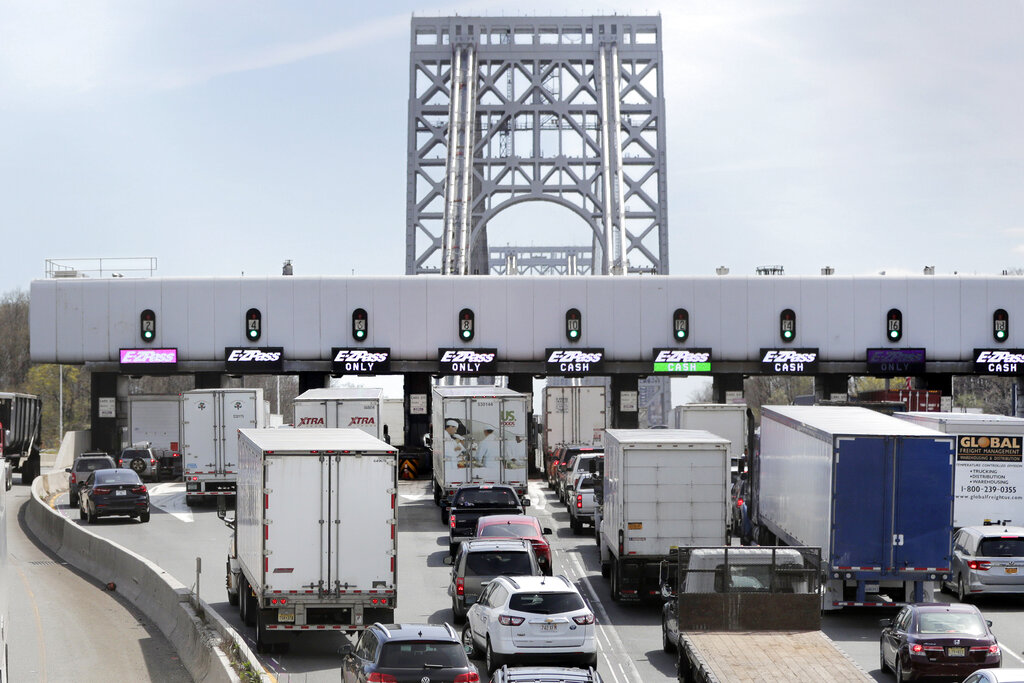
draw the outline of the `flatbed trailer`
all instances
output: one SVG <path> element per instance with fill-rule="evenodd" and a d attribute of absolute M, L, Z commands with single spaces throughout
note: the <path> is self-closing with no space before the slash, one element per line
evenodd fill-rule
<path fill-rule="evenodd" d="M 719 632 L 685 632 L 680 634 L 679 647 L 679 681 L 709 683 L 760 683 L 766 681 L 808 680 L 818 683 L 844 683 L 873 680 L 821 631 L 751 631 L 745 632 L 723 631 Z"/>

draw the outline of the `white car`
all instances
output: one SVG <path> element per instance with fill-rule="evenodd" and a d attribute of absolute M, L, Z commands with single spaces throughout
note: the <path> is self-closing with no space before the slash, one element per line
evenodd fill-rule
<path fill-rule="evenodd" d="M 526 576 L 500 576 L 489 583 L 478 600 L 468 611 L 467 624 L 462 633 L 463 644 L 475 653 L 484 652 L 487 671 L 490 675 L 504 664 L 565 664 L 584 667 L 596 667 L 597 649 L 595 616 L 575 586 L 564 577 Z"/>

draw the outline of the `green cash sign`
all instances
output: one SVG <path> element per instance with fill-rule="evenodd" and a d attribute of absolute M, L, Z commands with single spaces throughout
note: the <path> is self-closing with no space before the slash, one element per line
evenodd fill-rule
<path fill-rule="evenodd" d="M 711 349 L 694 349 L 690 350 L 674 349 L 654 349 L 653 373 L 685 374 L 708 373 L 712 372 Z"/>

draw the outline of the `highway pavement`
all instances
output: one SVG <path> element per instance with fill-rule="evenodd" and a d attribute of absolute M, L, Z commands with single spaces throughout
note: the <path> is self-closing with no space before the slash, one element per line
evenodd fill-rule
<path fill-rule="evenodd" d="M 564 508 L 541 482 L 530 482 L 530 497 L 535 504 L 527 510 L 555 532 L 551 535 L 555 573 L 566 575 L 594 607 L 599 622 L 599 670 L 609 683 L 641 683 L 674 680 L 674 656 L 661 652 L 660 607 L 611 602 L 608 582 L 600 576 L 599 558 L 593 535 L 573 535 Z M 217 518 L 214 506 L 189 508 L 184 503 L 183 484 L 175 482 L 152 485 L 153 515 L 148 525 L 123 518 L 102 519 L 91 529 L 154 561 L 186 585 L 198 585 L 201 596 L 253 644 L 254 630 L 241 625 L 236 607 L 228 606 L 224 584 L 226 555 L 231 531 Z M 429 481 L 404 481 L 400 483 L 398 513 L 399 563 L 398 622 L 451 622 L 450 599 L 446 593 L 451 569 L 442 563 L 447 551 L 447 532 L 431 499 Z M 340 634 L 305 634 L 292 640 L 288 654 L 263 655 L 264 666 L 280 681 L 338 681 L 338 649 L 344 641 Z M 878 670 L 878 620 L 895 612 L 865 609 L 826 614 L 823 630 L 877 681 L 893 680 Z M 1024 598 L 993 598 L 979 603 L 1003 644 L 1006 666 L 1024 666 L 1020 654 L 1024 647 Z M 68 509 L 65 495 L 54 501 L 58 509 L 79 524 L 77 510 Z"/>
<path fill-rule="evenodd" d="M 131 681 L 166 681 L 170 683 L 185 683 L 192 680 L 172 646 L 155 625 L 129 603 L 91 577 L 82 574 L 65 564 L 47 549 L 35 543 L 24 523 L 23 508 L 31 495 L 29 487 L 17 484 L 8 493 L 8 539 L 9 565 L 6 581 L 0 580 L 0 588 L 8 590 L 10 622 L 8 640 L 10 680 L 43 683 Z"/>

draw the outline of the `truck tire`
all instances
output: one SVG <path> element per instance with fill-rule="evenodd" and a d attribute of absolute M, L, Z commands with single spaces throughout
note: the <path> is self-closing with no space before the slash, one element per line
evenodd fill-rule
<path fill-rule="evenodd" d="M 570 526 L 572 531 L 574 535 L 579 535 L 582 531 L 582 526 L 578 520 L 570 515 Z"/>
<path fill-rule="evenodd" d="M 617 562 L 613 561 L 610 567 L 610 580 L 611 584 L 610 591 L 612 601 L 619 602 L 621 597 L 619 584 L 620 578 L 620 569 Z"/>
<path fill-rule="evenodd" d="M 227 594 L 229 606 L 239 606 L 240 601 L 238 592 L 232 593 L 229 590 Z"/>
<path fill-rule="evenodd" d="M 256 649 L 258 653 L 265 653 L 270 651 L 271 647 L 267 640 L 266 619 L 265 610 L 257 608 L 255 616 L 256 626 Z"/>
<path fill-rule="evenodd" d="M 239 615 L 243 624 L 247 624 L 247 606 L 248 584 L 244 574 L 240 574 L 239 579 Z"/>
<path fill-rule="evenodd" d="M 449 523 L 449 508 L 442 506 L 441 508 L 441 512 L 440 516 L 442 525 L 447 526 Z"/>
<path fill-rule="evenodd" d="M 22 484 L 25 485 L 31 486 L 35 478 L 39 476 L 40 464 L 38 456 L 34 458 L 30 456 L 24 463 L 21 468 L 21 476 Z"/>
<path fill-rule="evenodd" d="M 440 489 L 435 479 L 433 482 L 433 498 L 435 506 L 440 506 L 440 497 L 441 499 Z"/>
<path fill-rule="evenodd" d="M 189 508 L 195 506 L 198 502 L 199 496 L 192 495 L 186 494 L 185 499 L 186 504 Z"/>

